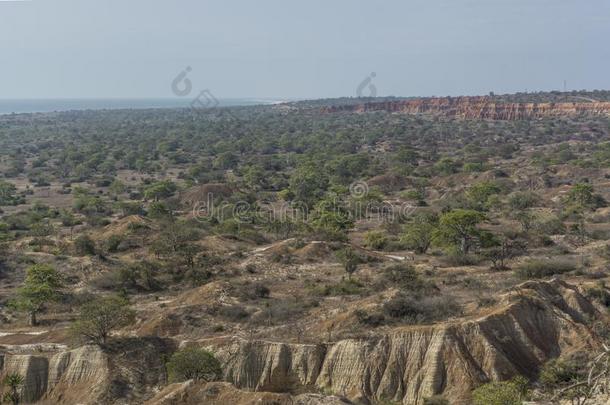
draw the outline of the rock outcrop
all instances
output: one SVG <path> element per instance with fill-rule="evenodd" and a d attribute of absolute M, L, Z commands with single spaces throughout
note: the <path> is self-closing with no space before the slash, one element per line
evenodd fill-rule
<path fill-rule="evenodd" d="M 401 328 L 373 339 L 365 340 L 348 339 L 328 345 L 303 345 L 235 340 L 232 345 L 214 348 L 223 360 L 227 380 L 239 388 L 256 391 L 293 392 L 322 391 L 344 396 L 353 401 L 388 400 L 399 401 L 405 404 L 422 404 L 424 398 L 439 394 L 451 399 L 451 404 L 468 404 L 471 389 L 487 381 L 508 379 L 518 373 L 534 378 L 540 366 L 549 359 L 572 350 L 595 347 L 598 343 L 593 333 L 587 325 L 588 320 L 600 314 L 575 288 L 557 280 L 550 282 L 528 282 L 504 297 L 501 307 L 485 316 L 452 324 Z"/>
<path fill-rule="evenodd" d="M 0 379 L 9 374 L 16 373 L 24 377 L 24 383 L 20 390 L 23 403 L 58 404 L 110 404 L 141 403 L 145 397 L 150 397 L 154 389 L 164 385 L 166 380 L 164 359 L 174 348 L 170 342 L 162 339 L 149 338 L 147 339 L 122 339 L 107 346 L 103 349 L 95 345 L 88 345 L 72 350 L 65 350 L 57 352 L 43 352 L 32 354 L 14 353 L 10 350 L 0 354 Z"/>
<path fill-rule="evenodd" d="M 1 372 L 2 376 L 15 373 L 24 377 L 24 383 L 21 389 L 22 400 L 27 403 L 31 403 L 39 401 L 51 403 L 63 403 L 67 404 L 80 403 L 95 403 L 100 396 L 102 387 L 107 384 L 108 374 L 108 358 L 97 346 L 84 346 L 77 349 L 48 355 L 40 354 L 13 354 L 7 353 L 0 355 L 2 367 Z"/>
<path fill-rule="evenodd" d="M 346 105 L 325 107 L 322 111 L 327 113 L 346 112 L 363 113 L 361 112 L 384 111 L 394 113 L 417 114 L 431 114 L 466 119 L 509 120 L 519 120 L 552 117 L 586 115 L 610 115 L 610 102 L 572 102 L 550 103 L 516 103 L 496 102 L 490 97 L 447 97 L 445 98 L 426 98 L 411 100 L 379 102 L 374 102 L 352 105 Z"/>
<path fill-rule="evenodd" d="M 486 381 L 507 379 L 519 373 L 535 379 L 539 367 L 549 359 L 577 350 L 594 350 L 600 343 L 588 324 L 602 315 L 576 288 L 559 280 L 527 282 L 502 297 L 496 308 L 479 317 L 431 326 L 400 327 L 368 339 L 347 339 L 329 344 L 294 344 L 236 339 L 224 339 L 197 343 L 213 349 L 223 364 L 226 383 L 207 384 L 191 382 L 170 385 L 158 391 L 165 383 L 164 359 L 176 348 L 171 341 L 157 338 L 120 339 L 103 349 L 93 345 L 47 354 L 5 350 L 0 356 L 0 377 L 17 372 L 26 379 L 21 393 L 26 403 L 63 404 L 110 404 L 141 403 L 154 395 L 149 405 L 182 404 L 300 404 L 337 405 L 347 403 L 342 397 L 359 404 L 385 400 L 420 405 L 429 396 L 442 395 L 454 404 L 469 404 L 471 390 Z"/>

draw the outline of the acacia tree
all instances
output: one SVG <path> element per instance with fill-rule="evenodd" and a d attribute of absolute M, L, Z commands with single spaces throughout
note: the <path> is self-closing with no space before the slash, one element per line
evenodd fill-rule
<path fill-rule="evenodd" d="M 433 237 L 438 225 L 438 217 L 435 215 L 418 215 L 413 222 L 405 227 L 405 231 L 402 237 L 402 241 L 406 243 L 408 248 L 413 250 L 419 254 L 425 254 L 428 250 L 433 240 Z"/>
<path fill-rule="evenodd" d="M 442 244 L 450 245 L 456 248 L 460 254 L 468 254 L 476 238 L 480 235 L 480 231 L 477 226 L 480 223 L 486 218 L 485 215 L 477 211 L 462 209 L 455 209 L 440 216 L 439 225 L 435 233 L 435 239 Z"/>
<path fill-rule="evenodd" d="M 36 326 L 37 322 L 36 317 L 37 313 L 41 311 L 46 304 L 50 302 L 57 301 L 60 297 L 60 290 L 62 287 L 62 276 L 52 267 L 45 264 L 37 264 L 30 267 L 26 270 L 26 276 L 22 287 L 17 290 L 17 294 L 12 304 L 19 310 L 26 311 L 29 315 L 29 325 Z"/>
<path fill-rule="evenodd" d="M 117 296 L 110 296 L 108 297 L 99 297 L 81 307 L 79 316 L 72 326 L 72 330 L 74 334 L 79 335 L 97 344 L 105 344 L 111 331 L 130 324 L 135 320 L 135 312 L 130 308 L 127 300 Z"/>
<path fill-rule="evenodd" d="M 175 382 L 180 382 L 192 379 L 198 381 L 210 382 L 219 380 L 222 376 L 222 372 L 220 363 L 211 352 L 197 348 L 186 348 L 173 354 L 171 358 L 167 364 L 167 368 L 170 381 Z"/>

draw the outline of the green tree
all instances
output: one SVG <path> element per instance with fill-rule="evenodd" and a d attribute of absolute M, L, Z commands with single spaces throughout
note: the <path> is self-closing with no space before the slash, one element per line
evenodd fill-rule
<path fill-rule="evenodd" d="M 290 184 L 289 188 L 292 198 L 296 201 L 302 202 L 306 204 L 312 205 L 322 197 L 328 186 L 328 179 L 325 173 L 321 172 L 320 167 L 312 162 L 308 162 L 298 167 L 291 176 L 289 183 Z"/>
<path fill-rule="evenodd" d="M 28 268 L 23 286 L 18 289 L 16 297 L 13 302 L 13 306 L 20 310 L 25 311 L 29 314 L 29 323 L 34 327 L 37 323 L 36 316 L 38 312 L 42 310 L 45 305 L 50 302 L 57 301 L 60 297 L 60 290 L 62 287 L 62 277 L 53 267 L 43 264 L 37 264 Z"/>
<path fill-rule="evenodd" d="M 480 235 L 480 231 L 477 225 L 486 219 L 485 215 L 477 211 L 461 209 L 456 209 L 442 214 L 439 220 L 439 225 L 434 235 L 436 240 L 442 244 L 448 245 L 456 248 L 460 254 L 468 254 L 476 238 Z"/>
<path fill-rule="evenodd" d="M 408 248 L 413 250 L 419 254 L 425 254 L 428 250 L 433 240 L 434 235 L 438 225 L 438 217 L 435 215 L 417 215 L 413 222 L 405 226 L 405 230 L 402 236 L 402 241 L 406 244 Z"/>
<path fill-rule="evenodd" d="M 222 376 L 222 371 L 220 363 L 211 352 L 197 348 L 187 348 L 174 353 L 167 364 L 168 375 L 170 382 L 180 382 L 192 379 L 198 381 L 210 382 L 219 380 Z"/>
<path fill-rule="evenodd" d="M 0 206 L 15 205 L 26 203 L 25 202 L 24 198 L 16 195 L 17 189 L 13 184 L 5 181 L 0 180 Z"/>
<path fill-rule="evenodd" d="M 111 331 L 131 324 L 135 319 L 135 312 L 129 307 L 129 303 L 126 299 L 116 296 L 109 296 L 107 297 L 99 297 L 85 304 L 81 307 L 79 316 L 72 326 L 72 331 L 75 335 L 79 335 L 97 344 L 105 344 Z"/>
<path fill-rule="evenodd" d="M 471 208 L 477 210 L 481 211 L 489 209 L 490 205 L 491 197 L 498 194 L 501 190 L 499 186 L 493 182 L 485 181 L 472 185 L 466 192 L 466 197 L 468 201 Z"/>
<path fill-rule="evenodd" d="M 566 203 L 572 206 L 580 207 L 583 209 L 594 209 L 606 206 L 606 202 L 600 194 L 595 194 L 593 186 L 587 183 L 580 183 L 573 186 L 569 192 L 566 199 Z"/>
<path fill-rule="evenodd" d="M 312 223 L 314 228 L 323 238 L 333 240 L 347 240 L 347 231 L 353 227 L 354 223 L 349 212 L 337 198 L 331 197 L 323 200 L 318 203 L 314 212 Z"/>
<path fill-rule="evenodd" d="M 170 197 L 176 192 L 177 188 L 176 184 L 169 180 L 165 180 L 156 182 L 144 188 L 144 195 L 145 199 L 157 201 L 161 199 Z"/>

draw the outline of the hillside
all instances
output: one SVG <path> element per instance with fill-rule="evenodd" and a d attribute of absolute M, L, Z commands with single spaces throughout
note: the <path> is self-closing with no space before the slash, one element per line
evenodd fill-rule
<path fill-rule="evenodd" d="M 490 405 L 489 398 L 506 394 L 508 403 L 581 400 L 604 402 L 609 373 L 604 361 L 609 355 L 610 157 L 608 102 L 561 101 L 558 94 L 479 97 L 365 100 L 341 99 L 224 109 L 91 111 L 0 116 L 0 380 L 14 382 L 22 403 L 63 404 L 321 404 Z"/>

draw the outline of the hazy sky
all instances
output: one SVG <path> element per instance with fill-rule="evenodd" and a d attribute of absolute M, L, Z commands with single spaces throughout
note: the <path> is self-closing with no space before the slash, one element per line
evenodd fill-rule
<path fill-rule="evenodd" d="M 606 0 L 306 0 L 216 0 L 32 0 L 23 2 L 0 1 L 0 98 L 159 97 L 172 97 L 171 82 L 187 66 L 193 67 L 189 75 L 194 92 L 208 88 L 219 98 L 246 97 L 308 98 L 355 96 L 358 84 L 373 71 L 377 74 L 373 82 L 381 95 L 450 95 L 561 89 L 565 78 L 569 89 L 610 89 L 610 1 Z"/>

